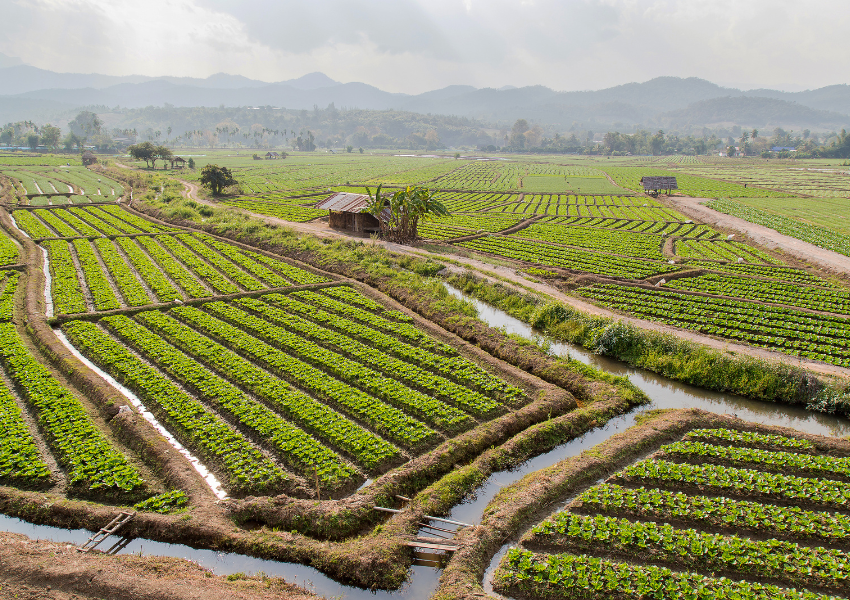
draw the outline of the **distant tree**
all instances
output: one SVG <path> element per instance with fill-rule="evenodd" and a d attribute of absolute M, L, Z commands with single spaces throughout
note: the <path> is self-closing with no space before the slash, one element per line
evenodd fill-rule
<path fill-rule="evenodd" d="M 458 152 L 456 152 L 454 156 L 454 157 L 457 161 L 460 157 L 460 153 Z"/>
<path fill-rule="evenodd" d="M 222 190 L 227 187 L 238 183 L 234 179 L 230 170 L 225 167 L 220 167 L 216 165 L 208 164 L 202 169 L 201 174 L 200 181 L 202 185 L 209 187 L 214 195 L 220 195 Z"/>
<path fill-rule="evenodd" d="M 78 149 L 82 149 L 83 143 L 81 139 L 72 132 L 69 132 L 62 140 L 63 151 L 70 152 L 76 148 Z"/>
<path fill-rule="evenodd" d="M 57 127 L 47 124 L 41 128 L 41 135 L 42 141 L 46 146 L 52 150 L 54 150 L 58 147 L 61 134 L 61 129 Z"/>
<path fill-rule="evenodd" d="M 94 113 L 89 111 L 82 111 L 68 124 L 72 133 L 80 139 L 83 147 L 90 136 L 101 133 L 101 129 L 103 125 L 103 121 Z"/>
<path fill-rule="evenodd" d="M 346 148 L 346 152 L 348 153 L 352 153 L 354 148 L 352 145 L 347 145 Z"/>
<path fill-rule="evenodd" d="M 26 137 L 26 142 L 29 148 L 34 151 L 37 150 L 39 144 L 41 140 L 40 136 L 34 132 L 30 132 Z"/>
<path fill-rule="evenodd" d="M 524 135 L 530 128 L 526 119 L 518 119 L 512 127 L 509 139 L 509 145 L 518 148 L 524 148 L 526 140 L 525 135 Z"/>
<path fill-rule="evenodd" d="M 650 140 L 650 147 L 652 155 L 659 155 L 664 146 L 665 139 L 664 138 L 664 130 L 659 130 Z"/>
<path fill-rule="evenodd" d="M 187 163 L 188 168 L 191 169 L 195 169 L 195 163 L 194 159 L 190 157 Z"/>
<path fill-rule="evenodd" d="M 154 150 L 154 160 L 159 159 L 163 160 L 164 162 L 172 159 L 174 156 L 170 149 L 163 145 L 157 145 Z"/>
<path fill-rule="evenodd" d="M 440 216 L 448 216 L 449 212 L 443 204 L 434 197 L 434 193 L 425 187 L 411 186 L 403 190 L 399 190 L 388 197 L 381 194 L 381 185 L 379 185 L 373 195 L 368 186 L 366 190 L 370 197 L 370 204 L 360 212 L 369 213 L 379 220 L 382 235 L 386 240 L 398 243 L 408 243 L 416 240 L 418 236 L 418 220 L 427 220 Z"/>
<path fill-rule="evenodd" d="M 129 146 L 127 150 L 130 156 L 136 160 L 144 160 L 149 167 L 152 161 L 155 169 L 156 151 L 156 146 L 150 142 L 146 141 L 141 143 Z"/>
<path fill-rule="evenodd" d="M 727 154 L 727 157 L 732 157 L 736 154 L 736 149 L 734 145 L 729 145 L 731 146 L 728 146 L 726 154 Z"/>
<path fill-rule="evenodd" d="M 359 147 L 359 153 L 362 154 L 364 153 L 364 151 L 363 147 Z"/>

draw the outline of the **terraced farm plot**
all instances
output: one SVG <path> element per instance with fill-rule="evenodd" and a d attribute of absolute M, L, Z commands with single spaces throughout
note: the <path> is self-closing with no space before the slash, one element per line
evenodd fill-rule
<path fill-rule="evenodd" d="M 638 279 L 675 270 L 677 268 L 666 264 L 644 261 L 585 250 L 574 249 L 521 238 L 512 236 L 490 236 L 463 242 L 457 242 L 459 246 L 523 262 L 562 268 L 574 271 L 592 273 L 630 279 Z"/>
<path fill-rule="evenodd" d="M 325 277 L 314 274 L 285 262 L 254 252 L 246 251 L 202 234 L 150 235 L 131 237 L 106 238 L 45 241 L 41 245 L 47 250 L 52 279 L 52 296 L 57 314 L 69 314 L 106 310 L 252 291 L 328 281 Z"/>
<path fill-rule="evenodd" d="M 110 236 L 177 231 L 175 228 L 160 226 L 139 217 L 117 206 L 92 206 L 90 207 L 70 207 L 66 209 L 19 209 L 13 212 L 13 218 L 20 229 L 33 239 Z"/>
<path fill-rule="evenodd" d="M 850 186 L 848 186 L 848 168 L 835 165 L 817 162 L 789 161 L 769 161 L 773 164 L 758 160 L 715 162 L 698 166 L 689 165 L 681 169 L 687 173 L 759 187 L 780 190 L 794 196 L 798 195 L 828 198 L 850 198 Z"/>
<path fill-rule="evenodd" d="M 664 239 L 658 235 L 634 233 L 622 231 L 614 231 L 589 227 L 578 227 L 559 225 L 543 225 L 535 223 L 511 236 L 519 238 L 528 238 L 548 242 L 608 252 L 613 254 L 660 261 L 664 259 L 660 249 Z"/>
<path fill-rule="evenodd" d="M 754 247 L 736 241 L 722 240 L 705 240 L 684 238 L 675 240 L 675 252 L 677 256 L 700 260 L 709 260 L 766 264 L 775 264 L 780 262 L 768 254 Z"/>
<path fill-rule="evenodd" d="M 236 202 L 223 202 L 224 205 L 242 209 L 258 214 L 279 218 L 287 221 L 298 222 L 306 222 L 315 219 L 328 216 L 328 211 L 315 209 L 312 205 L 306 206 L 288 203 L 281 203 L 261 201 L 251 201 L 243 200 Z"/>
<path fill-rule="evenodd" d="M 16 181 L 19 191 L 31 198 L 48 197 L 54 194 L 69 194 L 92 197 L 96 197 L 98 201 L 116 200 L 123 195 L 124 191 L 121 184 L 99 173 L 95 173 L 82 166 L 67 166 L 63 163 L 55 166 L 29 165 L 8 165 L 4 162 L 0 169 L 0 173 Z"/>
<path fill-rule="evenodd" d="M 742 184 L 722 181 L 688 174 L 678 171 L 674 171 L 649 167 L 613 166 L 604 168 L 615 182 L 622 187 L 636 191 L 643 191 L 639 180 L 645 176 L 673 176 L 677 177 L 678 192 L 688 196 L 706 198 L 726 197 L 730 198 L 743 197 L 753 197 L 766 198 L 791 196 L 793 194 L 754 187 L 746 187 Z"/>
<path fill-rule="evenodd" d="M 577 290 L 578 294 L 602 305 L 634 316 L 774 350 L 788 354 L 808 358 L 842 366 L 850 366 L 850 319 L 844 317 L 823 315 L 792 308 L 772 306 L 722 297 L 701 296 L 668 291 L 610 284 L 597 284 Z"/>
<path fill-rule="evenodd" d="M 680 441 L 665 445 L 651 457 L 630 466 L 579 495 L 567 508 L 537 525 L 523 537 L 519 547 L 509 550 L 495 573 L 494 588 L 501 593 L 520 598 L 606 599 L 613 597 L 815 599 L 846 597 L 850 568 L 847 546 L 850 524 L 845 514 L 850 506 L 850 490 L 846 477 L 847 458 L 824 455 L 805 440 L 779 435 L 726 429 L 692 430 Z"/>
<path fill-rule="evenodd" d="M 751 202 L 741 203 L 726 199 L 719 199 L 706 203 L 707 207 L 775 230 L 780 233 L 850 257 L 850 237 L 847 232 L 848 228 L 843 224 L 848 216 L 846 209 L 846 202 L 837 202 L 842 205 L 833 207 L 831 201 L 817 211 L 817 215 L 798 216 L 789 205 L 804 206 L 809 199 L 797 199 L 784 205 L 783 209 L 771 209 L 755 208 L 762 205 Z"/>
<path fill-rule="evenodd" d="M 184 445 L 210 463 L 233 493 L 266 493 L 291 486 L 294 481 L 319 477 L 323 489 L 336 495 L 347 493 L 366 476 L 379 473 L 433 447 L 443 440 L 527 402 L 524 393 L 459 355 L 456 350 L 429 337 L 412 324 L 409 317 L 386 308 L 349 287 L 336 287 L 212 303 L 107 317 L 98 322 L 70 321 L 62 329 L 84 354 L 136 393 Z"/>
<path fill-rule="evenodd" d="M 708 293 L 715 295 L 747 299 L 763 302 L 804 308 L 821 312 L 829 312 L 844 315 L 850 315 L 850 291 L 802 286 L 796 283 L 784 283 L 777 281 L 742 277 L 729 274 L 710 274 L 697 277 L 675 279 L 664 285 L 669 288 Z"/>
<path fill-rule="evenodd" d="M 70 495 L 115 494 L 128 498 L 152 495 L 138 471 L 121 451 L 112 445 L 93 422 L 78 398 L 60 384 L 26 347 L 12 322 L 12 305 L 19 276 L 17 272 L 4 272 L 0 281 L 3 290 L 0 296 L 0 369 L 3 375 L 0 381 L 0 481 L 27 486 L 43 487 L 52 483 L 60 476 L 66 478 Z M 24 418 L 22 407 L 26 407 L 36 418 L 50 451 L 62 469 L 62 473 L 52 473 Z"/>

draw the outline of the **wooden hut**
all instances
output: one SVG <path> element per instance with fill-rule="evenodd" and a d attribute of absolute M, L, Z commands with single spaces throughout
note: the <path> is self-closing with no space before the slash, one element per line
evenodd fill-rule
<path fill-rule="evenodd" d="M 89 150 L 86 150 L 82 155 L 81 159 L 84 166 L 89 166 L 93 164 L 97 163 L 97 159 L 93 153 Z"/>
<path fill-rule="evenodd" d="M 183 158 L 178 156 L 173 158 L 170 160 L 172 169 L 176 168 L 183 169 L 186 165 L 186 160 Z"/>
<path fill-rule="evenodd" d="M 380 231 L 380 221 L 371 214 L 361 212 L 362 209 L 368 206 L 371 200 L 368 195 L 339 192 L 332 195 L 316 204 L 316 208 L 322 210 L 329 210 L 329 224 L 331 228 L 359 233 L 370 233 Z"/>
<path fill-rule="evenodd" d="M 640 182 L 646 192 L 657 196 L 662 190 L 669 194 L 671 190 L 676 190 L 678 189 L 676 177 L 670 176 L 645 176 L 641 178 Z"/>
<path fill-rule="evenodd" d="M 268 160 L 274 159 L 278 159 L 281 157 L 280 156 L 277 152 L 271 151 L 264 156 Z"/>

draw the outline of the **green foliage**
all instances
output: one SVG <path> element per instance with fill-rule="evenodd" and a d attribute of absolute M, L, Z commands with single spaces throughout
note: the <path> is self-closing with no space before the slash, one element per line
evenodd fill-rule
<path fill-rule="evenodd" d="M 418 238 L 418 220 L 426 221 L 435 217 L 448 216 L 449 212 L 428 188 L 413 186 L 394 192 L 388 199 L 381 194 L 380 184 L 373 195 L 367 186 L 367 192 L 370 197 L 370 204 L 360 212 L 370 214 L 379 220 L 382 236 L 389 241 L 401 243 L 408 243 Z"/>
<path fill-rule="evenodd" d="M 117 342 L 94 324 L 86 321 L 76 321 L 64 324 L 63 330 L 75 346 L 93 361 L 129 388 L 143 400 L 148 408 L 169 428 L 182 443 L 197 452 L 206 460 L 216 465 L 227 477 L 226 484 L 233 493 L 273 493 L 288 477 L 257 450 L 240 434 L 161 374 L 133 354 L 122 344 Z M 120 326 L 123 315 L 106 321 Z"/>
<path fill-rule="evenodd" d="M 699 296 L 606 284 L 597 284 L 579 290 L 580 294 L 608 307 L 625 311 L 633 315 L 708 334 L 744 341 L 750 344 L 844 366 L 850 365 L 850 351 L 847 340 L 850 336 L 850 319 L 823 315 L 786 308 L 761 305 L 724 298 Z M 830 292 L 818 292 L 817 299 Z M 806 295 L 802 293 L 799 302 L 805 301 Z M 628 335 L 626 328 L 620 328 L 624 335 Z M 610 346 L 614 340 L 605 342 Z"/>
<path fill-rule="evenodd" d="M 555 517 L 532 528 L 533 542 L 562 544 L 575 551 L 590 551 L 603 545 L 607 551 L 629 556 L 644 555 L 650 560 L 675 565 L 686 560 L 689 569 L 702 568 L 710 571 L 731 569 L 765 578 L 776 578 L 793 585 L 839 588 L 844 580 L 850 579 L 850 557 L 844 551 L 810 548 L 790 542 L 753 540 L 733 535 L 727 536 L 702 532 L 692 529 L 679 529 L 670 525 L 651 522 L 635 522 L 620 518 L 601 515 L 587 516 L 562 511 Z"/>
<path fill-rule="evenodd" d="M 828 600 L 827 596 L 810 592 L 781 588 L 774 585 L 707 577 L 699 574 L 675 572 L 663 567 L 634 565 L 586 556 L 564 554 L 541 556 L 513 547 L 506 555 L 497 573 L 496 588 L 503 591 L 510 586 L 514 586 L 529 596 L 537 596 L 544 590 L 560 592 L 556 597 L 600 600 L 613 597 L 658 598 L 710 598 L 714 600 L 737 600 L 744 598 L 751 600 Z"/>
<path fill-rule="evenodd" d="M 753 531 L 770 537 L 800 537 L 839 542 L 850 535 L 850 516 L 838 513 L 807 510 L 794 506 L 781 506 L 744 500 L 737 500 L 722 496 L 702 496 L 642 487 L 628 488 L 613 484 L 602 484 L 585 491 L 579 498 L 584 505 L 595 511 L 634 515 L 641 518 L 664 522 L 672 520 L 684 521 L 702 527 L 711 526 Z"/>
<path fill-rule="evenodd" d="M 115 449 L 92 422 L 79 400 L 53 378 L 50 373 L 25 347 L 12 323 L 0 324 L 0 361 L 9 377 L 21 391 L 24 398 L 36 411 L 39 423 L 47 440 L 60 462 L 67 470 L 69 484 L 89 490 L 128 492 L 133 492 L 144 488 L 144 482 L 137 471 L 128 462 L 125 456 Z"/>
<path fill-rule="evenodd" d="M 178 490 L 164 493 L 140 502 L 134 505 L 135 510 L 165 514 L 178 511 L 184 508 L 188 503 L 188 496 L 182 491 Z"/>
<path fill-rule="evenodd" d="M 715 491 L 773 498 L 779 501 L 806 501 L 822 506 L 838 508 L 845 511 L 850 505 L 850 484 L 843 482 L 785 475 L 749 469 L 742 469 L 717 465 L 693 465 L 685 463 L 675 463 L 663 460 L 649 459 L 630 466 L 623 470 L 621 476 L 630 481 L 653 483 L 660 485 L 678 485 L 685 484 L 703 486 L 706 491 L 710 489 Z"/>
<path fill-rule="evenodd" d="M 850 257 L 850 239 L 847 235 L 781 215 L 773 214 L 743 205 L 727 199 L 718 199 L 705 204 L 710 208 L 775 230 L 780 233 Z"/>
<path fill-rule="evenodd" d="M 214 195 L 220 195 L 223 189 L 232 185 L 236 185 L 237 181 L 233 178 L 231 171 L 226 167 L 220 167 L 216 165 L 208 164 L 201 171 L 199 180 L 203 186 L 209 187 Z"/>

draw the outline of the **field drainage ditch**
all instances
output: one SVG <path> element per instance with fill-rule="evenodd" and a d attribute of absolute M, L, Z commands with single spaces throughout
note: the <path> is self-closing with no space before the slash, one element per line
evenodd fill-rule
<path fill-rule="evenodd" d="M 478 312 L 478 318 L 493 327 L 500 328 L 506 332 L 544 343 L 550 354 L 571 358 L 617 376 L 625 376 L 651 399 L 651 403 L 637 408 L 630 413 L 610 420 L 606 424 L 530 460 L 511 470 L 493 473 L 464 503 L 456 505 L 448 518 L 478 524 L 485 508 L 499 491 L 530 473 L 548 467 L 605 441 L 612 436 L 634 425 L 638 416 L 650 410 L 696 408 L 716 413 L 731 414 L 744 420 L 769 425 L 794 428 L 811 434 L 846 437 L 850 434 L 850 421 L 830 415 L 812 412 L 800 407 L 752 400 L 729 394 L 713 392 L 679 383 L 647 371 L 631 367 L 623 362 L 596 355 L 578 346 L 549 340 L 525 323 L 500 310 L 467 295 L 452 286 L 443 283 L 449 293 L 474 305 Z M 492 575 L 503 557 L 525 532 L 521 532 L 517 538 L 503 545 L 493 558 L 484 576 L 483 587 L 486 592 L 497 596 L 490 583 Z M 565 499 L 553 508 L 553 513 L 562 509 L 572 499 Z"/>
<path fill-rule="evenodd" d="M 628 414 L 612 419 L 604 425 L 532 459 L 511 470 L 494 473 L 469 499 L 453 508 L 448 519 L 475 524 L 480 522 L 484 509 L 498 491 L 530 473 L 552 465 L 598 444 L 633 425 L 638 415 L 649 410 L 671 408 L 699 408 L 708 411 L 733 414 L 745 420 L 771 425 L 790 427 L 813 434 L 839 436 L 850 436 L 850 420 L 812 412 L 798 407 L 748 400 L 737 396 L 712 392 L 678 383 L 620 362 L 595 355 L 579 347 L 548 340 L 524 323 L 446 284 L 450 293 L 471 303 L 477 308 L 480 319 L 493 327 L 503 328 L 506 332 L 547 343 L 550 354 L 570 357 L 616 375 L 626 376 L 653 401 Z M 392 600 L 426 600 L 436 591 L 441 572 L 439 555 L 418 552 L 405 586 L 395 591 L 372 591 L 344 585 L 305 565 L 265 560 L 241 555 L 194 549 L 188 546 L 162 543 L 139 538 L 133 541 L 123 552 L 177 557 L 194 561 L 220 575 L 262 572 L 304 586 L 320 595 L 354 600 L 381 598 Z M 0 529 L 37 538 L 80 545 L 88 539 L 90 532 L 81 529 L 71 530 L 33 524 L 0 514 Z M 503 546 L 494 558 L 485 577 L 485 589 L 490 593 L 489 578 L 502 556 L 516 541 L 511 541 Z M 562 502 L 553 509 L 558 510 L 567 503 Z"/>

